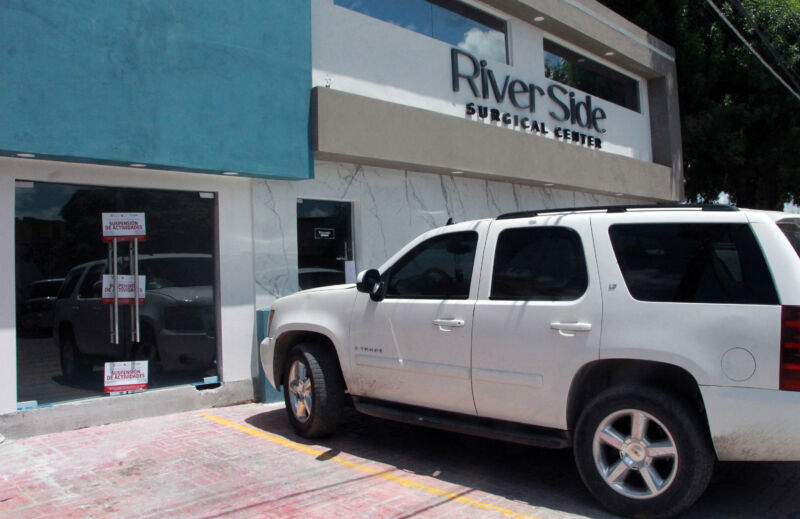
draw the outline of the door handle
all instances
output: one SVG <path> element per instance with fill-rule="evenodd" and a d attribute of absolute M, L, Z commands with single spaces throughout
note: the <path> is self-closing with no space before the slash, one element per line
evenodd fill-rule
<path fill-rule="evenodd" d="M 552 322 L 550 326 L 553 329 L 558 330 L 561 335 L 568 336 L 572 336 L 575 334 L 570 332 L 586 332 L 590 331 L 592 327 L 591 323 L 581 322 L 572 322 L 568 323 L 560 322 Z"/>
<path fill-rule="evenodd" d="M 436 319 L 431 322 L 435 325 L 441 328 L 445 328 L 462 327 L 465 325 L 465 321 L 460 319 Z"/>

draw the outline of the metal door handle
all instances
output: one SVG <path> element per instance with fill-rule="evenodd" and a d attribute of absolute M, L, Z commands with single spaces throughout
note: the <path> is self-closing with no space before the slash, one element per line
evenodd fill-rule
<path fill-rule="evenodd" d="M 572 332 L 586 332 L 590 331 L 592 327 L 591 323 L 581 322 L 573 322 L 569 323 L 559 322 L 552 322 L 550 326 L 554 329 L 561 331 Z"/>
<path fill-rule="evenodd" d="M 456 319 L 436 319 L 431 322 L 435 325 L 442 327 L 462 327 L 466 324 L 464 320 Z"/>

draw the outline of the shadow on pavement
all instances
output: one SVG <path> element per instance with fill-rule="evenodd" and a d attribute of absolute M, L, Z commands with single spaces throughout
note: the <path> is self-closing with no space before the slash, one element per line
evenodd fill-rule
<path fill-rule="evenodd" d="M 317 459 L 324 461 L 342 453 L 363 459 L 393 466 L 404 472 L 434 477 L 445 482 L 500 496 L 506 499 L 558 511 L 603 519 L 617 517 L 601 508 L 585 488 L 580 478 L 570 450 L 552 450 L 496 441 L 383 420 L 359 414 L 351 408 L 346 408 L 340 428 L 334 435 L 309 441 L 297 436 L 291 428 L 283 407 L 249 417 L 246 422 L 256 428 L 285 437 L 300 444 L 322 446 L 329 450 Z M 800 519 L 800 462 L 730 463 L 718 463 L 710 485 L 701 499 L 683 517 L 687 519 L 727 518 Z"/>
<path fill-rule="evenodd" d="M 433 477 L 441 481 L 500 496 L 506 499 L 540 507 L 599 518 L 616 517 L 602 510 L 584 487 L 574 464 L 571 450 L 554 450 L 530 447 L 387 421 L 359 414 L 351 408 L 347 408 L 338 432 L 331 436 L 310 441 L 297 436 L 289 425 L 284 408 L 252 416 L 245 421 L 253 427 L 288 438 L 300 444 L 321 446 L 329 450 L 317 459 L 329 459 L 341 453 L 392 466 L 403 472 Z"/>

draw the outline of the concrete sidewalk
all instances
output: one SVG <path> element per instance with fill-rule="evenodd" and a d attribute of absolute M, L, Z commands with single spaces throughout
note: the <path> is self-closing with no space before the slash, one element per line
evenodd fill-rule
<path fill-rule="evenodd" d="M 597 506 L 580 481 L 569 451 L 551 451 L 507 444 L 372 419 L 349 411 L 339 434 L 308 443 L 291 433 L 282 404 L 248 404 L 237 406 L 176 414 L 0 443 L 0 518 L 85 517 L 129 517 L 412 518 L 534 517 L 542 519 L 574 517 L 612 517 Z M 798 518 L 799 465 L 744 465 L 755 469 L 747 472 L 740 463 L 720 470 L 707 494 L 691 512 L 690 517 L 759 517 Z"/>

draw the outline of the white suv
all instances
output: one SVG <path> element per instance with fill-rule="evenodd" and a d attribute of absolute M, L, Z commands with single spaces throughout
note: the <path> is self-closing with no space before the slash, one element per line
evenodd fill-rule
<path fill-rule="evenodd" d="M 572 447 L 582 478 L 593 495 L 610 510 L 627 515 L 669 517 L 684 511 L 701 495 L 710 480 L 715 460 L 800 460 L 800 218 L 784 213 L 734 209 L 726 206 L 611 207 L 524 212 L 446 226 L 425 233 L 404 247 L 379 269 L 360 273 L 358 283 L 303 291 L 274 302 L 260 357 L 269 381 L 276 388 L 283 385 L 289 420 L 298 434 L 307 438 L 333 432 L 347 398 L 362 412 L 379 417 L 538 446 Z"/>

